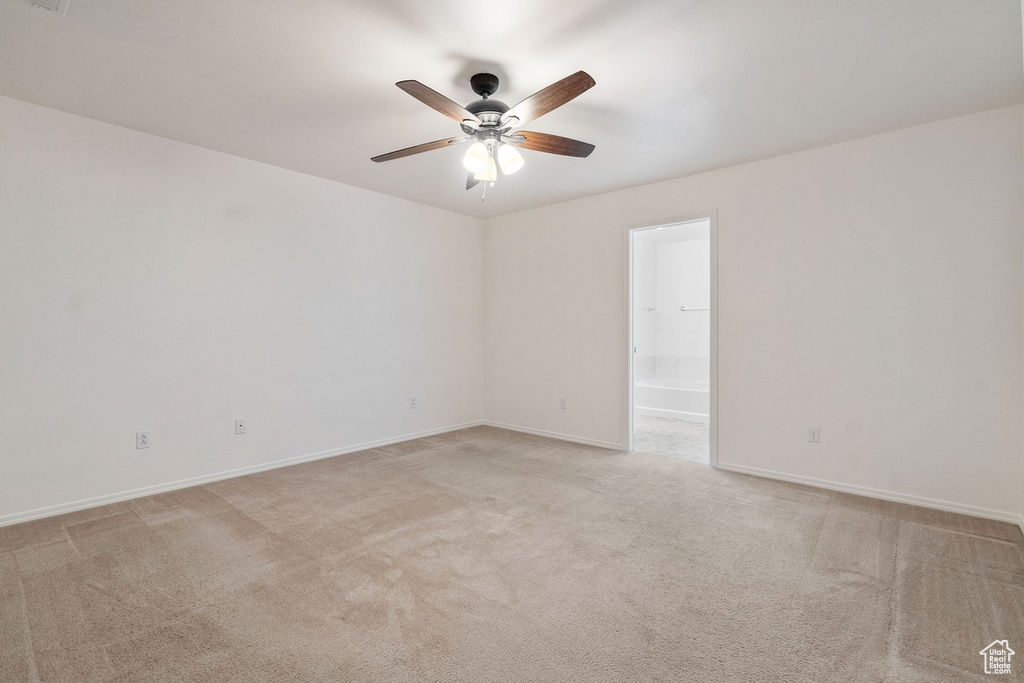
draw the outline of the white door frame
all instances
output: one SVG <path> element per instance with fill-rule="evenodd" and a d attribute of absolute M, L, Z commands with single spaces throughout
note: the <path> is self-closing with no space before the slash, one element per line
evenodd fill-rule
<path fill-rule="evenodd" d="M 632 451 L 634 446 L 634 364 L 634 317 L 635 311 L 633 283 L 634 235 L 639 231 L 672 226 L 702 220 L 709 220 L 710 254 L 710 286 L 709 431 L 709 465 L 717 468 L 718 460 L 718 298 L 717 276 L 718 254 L 717 223 L 717 210 L 686 215 L 674 221 L 626 228 L 626 239 L 627 329 L 626 348 L 627 368 L 625 377 L 627 406 L 625 443 L 628 451 Z"/>

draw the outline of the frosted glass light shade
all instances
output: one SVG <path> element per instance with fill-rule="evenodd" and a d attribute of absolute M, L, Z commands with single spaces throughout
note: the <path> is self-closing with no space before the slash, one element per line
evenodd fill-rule
<path fill-rule="evenodd" d="M 486 169 L 487 163 L 489 157 L 487 147 L 481 142 L 476 140 L 467 150 L 463 160 L 463 165 L 469 172 L 478 174 Z"/>
<path fill-rule="evenodd" d="M 497 177 L 497 167 L 493 158 L 486 158 L 485 168 L 481 172 L 475 173 L 475 179 L 482 181 L 496 181 Z"/>
<path fill-rule="evenodd" d="M 524 160 L 516 148 L 507 144 L 501 144 L 498 150 L 498 159 L 502 172 L 507 175 L 514 173 L 524 165 Z"/>

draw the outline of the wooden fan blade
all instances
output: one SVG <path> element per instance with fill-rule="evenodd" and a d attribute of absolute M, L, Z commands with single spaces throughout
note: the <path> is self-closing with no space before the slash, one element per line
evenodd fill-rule
<path fill-rule="evenodd" d="M 402 149 L 389 153 L 370 158 L 372 162 L 383 162 L 405 157 L 412 155 L 437 149 L 462 142 L 468 139 L 468 136 L 459 136 L 426 143 Z"/>
<path fill-rule="evenodd" d="M 509 123 L 514 118 L 519 120 L 510 124 L 516 126 L 527 123 L 570 101 L 595 85 L 594 79 L 584 71 L 579 71 L 537 92 L 511 108 L 502 116 L 501 121 L 503 125 Z"/>
<path fill-rule="evenodd" d="M 467 177 L 466 190 L 470 190 L 481 182 L 476 178 L 474 173 L 470 172 Z"/>
<path fill-rule="evenodd" d="M 575 157 L 587 157 L 595 149 L 594 145 L 573 139 L 550 134 L 526 131 L 518 131 L 510 140 L 512 144 L 529 150 Z M 521 142 L 515 142 L 516 136 L 521 136 L 526 139 Z"/>
<path fill-rule="evenodd" d="M 471 121 L 478 127 L 481 123 L 480 119 L 460 105 L 430 88 L 415 80 L 404 80 L 396 83 L 397 86 L 420 101 L 461 124 L 464 121 Z"/>

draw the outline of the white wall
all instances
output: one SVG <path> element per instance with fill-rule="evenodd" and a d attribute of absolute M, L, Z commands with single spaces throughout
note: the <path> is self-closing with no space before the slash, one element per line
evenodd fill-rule
<path fill-rule="evenodd" d="M 638 230 L 633 233 L 633 286 L 634 322 L 633 343 L 636 349 L 634 359 L 634 374 L 637 381 L 655 377 L 708 381 L 710 315 L 708 310 L 681 312 L 680 307 L 707 308 L 710 301 L 710 253 L 709 222 L 705 220 L 680 225 Z"/>
<path fill-rule="evenodd" d="M 659 244 L 657 250 L 658 309 L 661 313 L 657 333 L 657 377 L 708 382 L 710 357 L 709 347 L 710 333 L 710 310 L 699 310 L 710 306 L 710 239 L 696 239 L 685 241 Z M 693 310 L 681 311 L 682 306 Z"/>
<path fill-rule="evenodd" d="M 621 445 L 625 431 L 626 313 L 626 230 L 717 211 L 720 303 L 719 458 L 723 465 L 1002 516 L 1024 512 L 1022 364 L 1024 296 L 1022 107 L 1007 108 L 482 222 L 469 218 L 0 97 L 0 523 L 107 497 L 439 430 L 481 419 L 608 445 Z M 153 447 L 136 452 L 134 433 L 151 429 Z M 822 426 L 823 444 L 806 443 L 808 425 Z M 233 436 L 234 417 L 248 419 L 249 435 Z"/>
<path fill-rule="evenodd" d="M 1021 106 L 1015 106 L 489 220 L 486 228 L 485 417 L 495 422 L 607 444 L 623 444 L 626 414 L 626 229 L 666 223 L 717 210 L 719 326 L 719 464 L 725 466 L 1006 518 L 1019 516 L 1022 428 L 1022 191 Z M 807 427 L 821 426 L 822 444 L 807 443 Z M 558 409 L 558 397 L 567 398 L 567 410 Z"/>
<path fill-rule="evenodd" d="M 49 508 L 293 458 L 338 452 L 350 447 L 475 422 L 481 418 L 482 364 L 482 222 L 474 219 L 0 97 L 0 523 L 27 517 Z M 135 431 L 152 430 L 152 448 L 136 451 Z M 234 417 L 248 420 L 247 435 L 233 435 Z M 408 397 L 417 397 L 418 409 L 408 409 Z"/>

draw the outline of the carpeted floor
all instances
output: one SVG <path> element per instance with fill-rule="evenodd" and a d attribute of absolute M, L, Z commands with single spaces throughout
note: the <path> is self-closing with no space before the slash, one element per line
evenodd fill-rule
<path fill-rule="evenodd" d="M 634 415 L 634 449 L 642 452 L 680 458 L 704 464 L 709 464 L 709 424 L 640 415 Z"/>
<path fill-rule="evenodd" d="M 723 472 L 678 459 L 610 451 L 487 428 L 476 428 L 0 529 L 0 681 L 472 681 L 758 681 L 901 682 L 986 681 L 979 651 L 997 638 L 1024 654 L 1024 540 L 1018 528 L 1004 524 Z M 1022 653 L 1012 664 L 1017 678 L 1024 666 Z"/>

